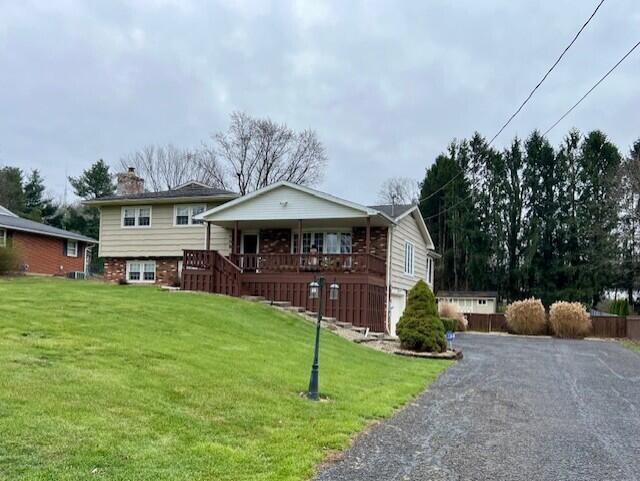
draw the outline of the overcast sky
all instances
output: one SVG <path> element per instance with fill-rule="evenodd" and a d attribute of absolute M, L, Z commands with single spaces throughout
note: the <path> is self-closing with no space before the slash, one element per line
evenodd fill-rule
<path fill-rule="evenodd" d="M 283 2 L 253 1 L 201 2 L 185 0 L 98 1 L 46 0 L 41 2 L 0 0 L 0 164 L 40 169 L 53 193 L 60 195 L 64 191 L 65 171 L 73 175 L 100 157 L 115 165 L 121 156 L 144 145 L 153 143 L 196 146 L 213 132 L 227 127 L 229 114 L 236 110 L 285 122 L 295 129 L 314 128 L 326 147 L 330 161 L 321 189 L 359 202 L 375 201 L 380 183 L 389 176 L 423 177 L 424 171 L 453 138 L 469 137 L 476 129 L 489 138 L 520 103 L 595 8 L 596 0 L 551 1 L 493 0 Z M 515 135 L 525 136 L 534 128 L 546 129 L 640 38 L 640 2 L 636 0 L 608 0 L 532 101 L 495 143 L 502 148 Z M 640 134 L 640 48 L 549 136 L 556 145 L 572 125 L 582 130 L 603 129 L 624 152 Z"/>

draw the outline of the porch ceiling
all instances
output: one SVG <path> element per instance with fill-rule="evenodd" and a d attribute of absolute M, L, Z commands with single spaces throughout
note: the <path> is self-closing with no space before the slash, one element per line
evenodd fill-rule
<path fill-rule="evenodd" d="M 366 217 L 354 217 L 352 218 L 343 218 L 323 219 L 313 218 L 301 219 L 303 229 L 320 228 L 336 228 L 365 227 L 367 223 Z M 252 229 L 283 228 L 298 229 L 298 225 L 299 219 L 276 219 L 270 220 L 257 219 L 253 220 L 242 220 L 238 221 L 238 226 L 240 230 Z M 392 223 L 387 219 L 381 216 L 371 216 L 371 226 L 388 226 Z M 235 228 L 235 221 L 211 221 L 211 224 L 231 229 Z"/>

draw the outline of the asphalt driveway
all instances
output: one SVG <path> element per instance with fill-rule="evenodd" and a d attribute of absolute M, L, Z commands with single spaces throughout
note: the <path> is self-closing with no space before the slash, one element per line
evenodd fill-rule
<path fill-rule="evenodd" d="M 464 349 L 465 358 L 447 371 L 424 393 L 406 408 L 360 437 L 342 459 L 324 468 L 317 476 L 317 480 L 351 481 L 368 480 L 528 480 L 570 481 L 607 480 L 640 480 L 640 356 L 611 341 L 579 341 L 466 334 L 460 336 L 457 344 Z"/>

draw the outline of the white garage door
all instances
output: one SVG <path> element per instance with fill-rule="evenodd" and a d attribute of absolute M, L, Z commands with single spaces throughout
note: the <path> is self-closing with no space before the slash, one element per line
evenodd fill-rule
<path fill-rule="evenodd" d="M 406 293 L 402 292 L 395 292 L 391 294 L 390 305 L 390 334 L 394 337 L 396 334 L 396 327 L 404 310 L 406 303 Z"/>

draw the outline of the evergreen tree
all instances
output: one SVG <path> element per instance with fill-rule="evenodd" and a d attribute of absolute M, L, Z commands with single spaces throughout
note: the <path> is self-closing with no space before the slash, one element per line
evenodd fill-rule
<path fill-rule="evenodd" d="M 523 231 L 523 189 L 522 180 L 523 158 L 521 142 L 517 137 L 508 149 L 503 152 L 505 175 L 501 187 L 504 191 L 505 206 L 501 212 L 506 233 L 506 256 L 507 260 L 506 277 L 506 288 L 503 294 L 507 296 L 509 300 L 514 300 L 519 298 L 521 286 L 520 261 L 522 250 L 521 246 Z"/>
<path fill-rule="evenodd" d="M 579 157 L 580 167 L 578 178 L 581 190 L 577 207 L 578 227 L 581 234 L 582 256 L 582 263 L 578 277 L 578 285 L 587 295 L 593 307 L 598 303 L 605 288 L 610 287 L 615 279 L 615 263 L 618 256 L 615 230 L 618 224 L 617 177 L 621 162 L 621 156 L 616 146 L 609 142 L 605 134 L 600 131 L 593 131 L 586 136 L 581 144 Z"/>
<path fill-rule="evenodd" d="M 54 214 L 55 210 L 51 200 L 44 196 L 45 189 L 44 180 L 37 169 L 33 169 L 24 187 L 25 209 L 25 216 L 36 221 L 41 222 Z"/>
<path fill-rule="evenodd" d="M 80 176 L 75 178 L 69 176 L 69 181 L 74 189 L 76 195 L 86 200 L 112 195 L 116 189 L 109 167 L 101 158 L 88 169 L 84 170 Z M 75 227 L 83 229 L 80 232 L 92 238 L 98 238 L 99 234 L 99 210 L 94 207 L 68 207 L 67 212 L 68 222 L 72 223 Z"/>
<path fill-rule="evenodd" d="M 24 214 L 25 208 L 25 203 L 23 183 L 23 174 L 20 168 L 6 166 L 0 169 L 0 204 L 14 213 L 18 215 Z"/>

